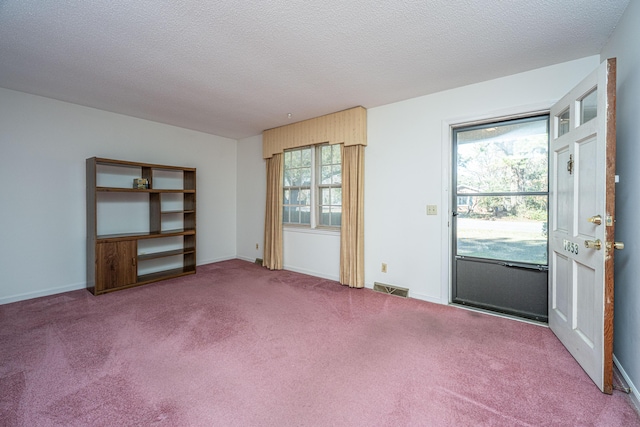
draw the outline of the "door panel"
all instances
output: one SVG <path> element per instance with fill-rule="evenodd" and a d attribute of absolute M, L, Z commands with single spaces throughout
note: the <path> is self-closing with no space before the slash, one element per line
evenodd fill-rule
<path fill-rule="evenodd" d="M 577 192 L 576 192 L 578 211 L 587 213 L 590 212 L 596 212 L 598 208 L 593 192 L 597 185 L 597 167 L 596 163 L 597 155 L 597 140 L 593 135 L 586 140 L 576 144 L 576 161 L 578 164 L 575 170 L 577 186 Z M 579 221 L 576 217 L 577 223 L 577 231 L 578 235 L 586 239 L 595 239 L 595 233 L 597 226 L 587 221 Z"/>
<path fill-rule="evenodd" d="M 557 314 L 565 323 L 569 317 L 570 295 L 566 286 L 558 286 L 558 284 L 563 284 L 568 283 L 569 273 L 569 263 L 568 258 L 553 251 L 550 264 L 555 267 L 551 271 L 552 281 L 551 279 L 552 287 L 550 294 L 552 305 L 551 310 Z"/>
<path fill-rule="evenodd" d="M 114 289 L 135 283 L 137 279 L 137 273 L 136 260 L 137 248 L 135 240 L 127 241 L 99 243 L 96 247 L 96 283 L 95 288 L 97 292 Z"/>
<path fill-rule="evenodd" d="M 596 340 L 596 320 L 592 314 L 591 307 L 596 308 L 595 303 L 595 295 L 597 291 L 595 284 L 596 274 L 596 270 L 578 262 L 575 262 L 576 274 L 574 282 L 574 293 L 577 297 L 577 308 L 574 312 L 575 316 L 574 327 L 579 334 L 581 338 L 589 347 L 593 348 Z"/>
<path fill-rule="evenodd" d="M 485 309 L 537 320 L 546 320 L 548 301 L 547 286 L 548 282 L 546 270 L 535 270 L 510 267 L 504 263 L 461 258 L 456 261 L 456 275 L 458 283 L 463 284 L 456 289 L 456 302 Z"/>
<path fill-rule="evenodd" d="M 615 192 L 614 179 L 615 165 L 615 59 L 606 61 L 551 109 L 551 123 L 550 208 L 550 236 L 549 326 L 599 388 L 606 393 L 612 393 L 613 255 Z"/>
<path fill-rule="evenodd" d="M 552 188 L 550 196 L 553 204 L 554 203 L 557 214 L 550 216 L 553 229 L 567 233 L 569 229 L 569 214 L 570 200 L 569 196 L 571 191 L 569 180 L 564 180 L 560 182 L 556 179 L 552 179 L 551 184 Z M 551 161 L 551 167 L 552 175 L 556 176 L 566 170 L 566 165 L 570 163 L 570 154 L 568 146 L 563 146 L 553 151 L 555 161 Z"/>

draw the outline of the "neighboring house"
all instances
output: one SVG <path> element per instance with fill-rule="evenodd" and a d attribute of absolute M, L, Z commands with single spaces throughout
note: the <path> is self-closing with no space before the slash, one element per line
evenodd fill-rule
<path fill-rule="evenodd" d="M 457 213 L 468 213 L 473 212 L 476 205 L 476 201 L 473 195 L 474 193 L 478 193 L 479 189 L 474 188 L 464 185 L 457 185 L 457 192 L 458 193 L 457 200 Z M 460 194 L 464 193 L 464 195 Z"/>

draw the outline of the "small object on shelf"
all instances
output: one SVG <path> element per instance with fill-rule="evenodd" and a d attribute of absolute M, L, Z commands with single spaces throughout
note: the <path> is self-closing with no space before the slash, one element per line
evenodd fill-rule
<path fill-rule="evenodd" d="M 133 188 L 136 189 L 149 189 L 149 180 L 145 178 L 134 178 L 133 181 Z"/>

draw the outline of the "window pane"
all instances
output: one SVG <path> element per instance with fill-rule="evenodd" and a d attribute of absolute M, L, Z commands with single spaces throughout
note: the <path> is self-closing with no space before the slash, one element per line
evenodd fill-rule
<path fill-rule="evenodd" d="M 341 208 L 334 208 L 332 209 L 331 220 L 331 225 L 334 226 L 340 226 L 341 224 Z"/>
<path fill-rule="evenodd" d="M 597 116 L 597 87 L 588 94 L 580 101 L 581 117 L 581 125 L 591 120 Z"/>
<path fill-rule="evenodd" d="M 304 205 L 309 205 L 311 201 L 311 190 L 309 189 L 302 189 L 304 190 L 300 190 L 298 197 L 299 197 L 298 202 L 299 204 Z"/>
<path fill-rule="evenodd" d="M 559 114 L 557 118 L 558 126 L 557 125 L 558 131 L 558 137 L 559 137 L 569 132 L 570 128 L 570 111 L 571 110 L 567 109 L 566 110 Z"/>
<path fill-rule="evenodd" d="M 320 225 L 327 226 L 341 226 L 341 206 L 322 206 L 320 210 L 320 216 L 319 221 Z"/>
<path fill-rule="evenodd" d="M 332 184 L 341 184 L 341 165 L 335 165 L 333 166 L 332 167 Z"/>
<path fill-rule="evenodd" d="M 321 173 L 322 177 L 321 180 L 321 184 L 331 184 L 332 180 L 332 167 L 330 166 L 322 166 L 321 169 Z"/>
<path fill-rule="evenodd" d="M 301 152 L 302 157 L 301 166 L 306 167 L 311 167 L 311 161 L 312 163 L 311 156 L 311 148 L 306 148 L 308 149 L 303 149 Z"/>
<path fill-rule="evenodd" d="M 311 184 L 311 168 L 303 168 L 305 169 L 301 169 L 301 185 L 304 186 L 310 186 Z"/>
<path fill-rule="evenodd" d="M 320 222 L 321 225 L 325 225 L 327 226 L 331 225 L 331 208 L 327 206 L 323 206 L 321 209 Z"/>
<path fill-rule="evenodd" d="M 293 178 L 293 180 L 292 181 L 294 186 L 301 186 L 302 184 L 302 176 L 301 178 L 302 173 L 302 169 L 296 168 L 298 169 L 294 169 L 291 171 Z"/>
<path fill-rule="evenodd" d="M 547 265 L 547 196 L 523 196 L 499 197 L 479 196 L 469 205 L 457 205 L 457 255 Z"/>
<path fill-rule="evenodd" d="M 295 167 L 301 167 L 302 165 L 302 150 L 297 150 L 292 152 L 292 166 Z"/>
<path fill-rule="evenodd" d="M 286 223 L 290 222 L 289 217 L 289 209 L 291 209 L 287 206 L 283 206 L 283 222 Z"/>
<path fill-rule="evenodd" d="M 328 145 L 323 145 L 320 147 L 321 155 L 320 161 L 322 165 L 324 165 L 331 164 L 332 154 L 332 146 Z"/>
<path fill-rule="evenodd" d="M 491 127 L 465 130 L 456 133 L 457 143 L 457 193 L 465 193 L 523 192 L 532 191 L 547 191 L 548 146 L 547 121 L 545 117 L 539 120 L 499 125 Z"/>
<path fill-rule="evenodd" d="M 332 146 L 332 163 L 335 164 L 341 164 L 341 152 L 340 145 L 337 144 Z"/>
<path fill-rule="evenodd" d="M 333 188 L 331 192 L 331 204 L 334 205 L 341 206 L 342 202 L 341 197 L 341 188 Z"/>
<path fill-rule="evenodd" d="M 311 210 L 310 206 L 304 206 L 299 208 L 300 212 L 300 223 L 305 224 L 310 224 L 311 216 Z"/>
<path fill-rule="evenodd" d="M 320 204 L 323 205 L 329 205 L 330 203 L 331 197 L 330 188 L 321 188 L 320 191 Z"/>
<path fill-rule="evenodd" d="M 294 205 L 299 204 L 299 190 L 297 189 L 294 189 L 290 190 L 290 201 L 289 203 Z"/>
<path fill-rule="evenodd" d="M 299 207 L 291 207 L 290 210 L 290 223 L 300 223 L 300 214 Z"/>

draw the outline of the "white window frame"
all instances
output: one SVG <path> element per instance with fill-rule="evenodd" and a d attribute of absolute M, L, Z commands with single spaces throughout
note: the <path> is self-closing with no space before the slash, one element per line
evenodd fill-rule
<path fill-rule="evenodd" d="M 310 195 L 310 223 L 288 223 L 283 217 L 283 227 L 286 229 L 302 231 L 318 231 L 334 233 L 340 231 L 341 225 L 330 226 L 319 224 L 319 215 L 321 214 L 320 195 L 321 188 L 342 188 L 342 183 L 339 185 L 334 184 L 328 185 L 323 185 L 318 181 L 320 176 L 319 171 L 321 167 L 321 159 L 319 153 L 322 147 L 330 144 L 322 144 L 312 145 L 283 151 L 286 152 L 293 152 L 307 149 L 311 149 L 311 174 Z M 288 189 L 292 189 L 308 188 L 305 186 L 285 186 L 283 176 L 283 194 Z M 283 208 L 286 206 L 283 198 Z M 283 162 L 283 172 L 285 167 Z"/>

